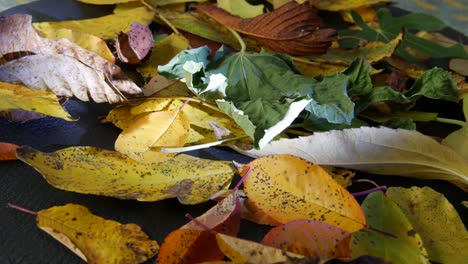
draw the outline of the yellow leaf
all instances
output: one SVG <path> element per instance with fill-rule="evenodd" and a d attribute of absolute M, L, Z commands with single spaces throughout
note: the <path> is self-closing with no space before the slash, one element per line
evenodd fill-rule
<path fill-rule="evenodd" d="M 375 20 L 376 18 L 376 11 L 370 6 L 363 6 L 353 10 L 356 12 L 360 15 L 362 19 L 365 23 L 369 23 Z M 348 22 L 349 23 L 354 23 L 354 20 L 352 19 L 351 12 L 350 10 L 341 10 L 340 13 L 344 21 Z"/>
<path fill-rule="evenodd" d="M 356 9 L 364 6 L 368 6 L 383 3 L 390 2 L 390 0 L 357 0 L 359 1 L 353 0 L 312 0 L 311 2 L 313 6 L 314 6 L 318 9 L 330 11 L 334 11 L 347 10 Z"/>
<path fill-rule="evenodd" d="M 235 262 L 248 263 L 296 263 L 299 259 L 303 259 L 306 257 L 294 253 L 263 245 L 262 244 L 218 233 L 216 239 L 221 250 L 229 259 Z M 296 262 L 289 262 L 293 260 Z"/>
<path fill-rule="evenodd" d="M 67 39 L 87 50 L 93 52 L 107 60 L 112 63 L 115 63 L 115 58 L 114 56 L 108 47 L 105 41 L 93 35 L 83 32 L 75 31 L 70 29 L 62 28 L 52 28 L 47 24 L 43 24 L 37 31 L 42 37 L 54 39 L 66 38 Z"/>
<path fill-rule="evenodd" d="M 217 6 L 223 9 L 229 13 L 238 16 L 242 18 L 250 18 L 263 14 L 264 5 L 260 4 L 261 5 L 252 5 L 245 0 L 232 1 L 228 0 L 217 0 Z"/>
<path fill-rule="evenodd" d="M 387 43 L 379 42 L 370 42 L 357 49 L 347 50 L 337 48 L 329 49 L 326 54 L 315 57 L 311 61 L 301 58 L 295 58 L 294 61 L 297 67 L 302 71 L 305 76 L 314 77 L 321 74 L 324 75 L 330 75 L 335 73 L 344 71 L 356 58 L 365 58 L 369 63 L 373 63 L 382 60 L 383 58 L 391 56 L 394 51 L 402 39 L 402 34 L 400 34 L 395 38 Z M 372 69 L 372 73 L 376 73 L 376 69 Z"/>
<path fill-rule="evenodd" d="M 229 185 L 235 172 L 228 161 L 216 161 L 201 159 L 182 154 L 157 164 L 143 164 L 126 157 L 115 151 L 106 150 L 89 147 L 72 147 L 51 153 L 44 153 L 29 147 L 22 147 L 17 150 L 18 158 L 38 170 L 49 183 L 56 188 L 82 193 L 109 196 L 124 199 L 133 199 L 141 201 L 154 201 L 177 197 L 182 204 L 195 204 L 209 200 L 210 196 Z"/>
<path fill-rule="evenodd" d="M 42 114 L 59 118 L 69 121 L 77 121 L 72 117 L 62 108 L 58 100 L 56 95 L 48 91 L 41 91 L 33 90 L 23 86 L 2 82 L 0 82 L 0 111 L 18 109 L 37 112 Z"/>
<path fill-rule="evenodd" d="M 168 158 L 174 156 L 158 152 L 161 147 L 182 147 L 187 141 L 189 133 L 190 124 L 185 114 L 178 109 L 154 112 L 144 114 L 133 120 L 129 126 L 123 130 L 115 142 L 115 149 L 121 153 L 126 155 L 135 160 L 146 163 L 154 163 Z"/>
<path fill-rule="evenodd" d="M 32 24 L 36 29 L 41 30 L 41 28 L 68 28 L 75 31 L 84 32 L 106 40 L 114 38 L 121 32 L 128 32 L 132 22 L 138 22 L 141 24 L 146 26 L 150 24 L 154 16 L 154 12 L 143 7 L 136 8 L 109 15 L 96 18 L 78 20 L 74 20 L 54 22 L 37 22 Z"/>
<path fill-rule="evenodd" d="M 464 263 L 468 258 L 468 232 L 453 205 L 447 200 L 443 194 L 439 193 L 428 187 L 419 188 L 419 187 L 404 188 L 400 187 L 391 187 L 386 192 L 387 196 L 395 202 L 401 209 L 411 223 L 414 229 L 422 238 L 424 247 L 426 248 L 430 260 L 439 263 Z"/>
<path fill-rule="evenodd" d="M 37 215 L 37 226 L 43 230 L 63 244 L 88 263 L 142 263 L 156 255 L 160 247 L 157 242 L 148 238 L 148 237 L 137 224 L 123 224 L 94 215 L 85 207 L 77 204 L 68 204 L 63 206 L 57 206 L 44 210 L 39 211 Z"/>
<path fill-rule="evenodd" d="M 319 166 L 292 155 L 283 154 L 260 157 L 244 166 L 251 169 L 244 183 L 244 189 L 249 199 L 270 216 L 281 223 L 285 223 L 300 219 L 310 219 L 336 226 L 348 232 L 354 232 L 366 226 L 366 220 L 360 206 L 351 194 L 339 184 Z"/>
<path fill-rule="evenodd" d="M 189 48 L 189 43 L 187 39 L 181 35 L 173 33 L 158 43 L 154 45 L 149 58 L 144 64 L 137 69 L 143 77 L 147 78 L 151 78 L 157 75 L 157 66 L 166 64 L 174 57 L 180 52 Z"/>

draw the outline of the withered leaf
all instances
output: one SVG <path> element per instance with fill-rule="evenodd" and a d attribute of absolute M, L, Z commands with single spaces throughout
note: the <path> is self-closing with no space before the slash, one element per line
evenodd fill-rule
<path fill-rule="evenodd" d="M 234 29 L 239 32 L 257 40 L 263 45 L 275 51 L 295 55 L 311 55 L 324 53 L 328 48 L 336 36 L 336 30 L 329 28 L 323 28 L 323 22 L 314 12 L 308 3 L 300 4 L 292 1 L 271 12 L 249 19 L 244 19 L 230 14 L 214 5 L 209 4 L 197 5 L 196 9 L 223 24 Z"/>
<path fill-rule="evenodd" d="M 98 71 L 101 71 L 109 82 L 120 91 L 131 94 L 140 93 L 141 89 L 131 80 L 127 77 L 119 67 L 111 63 L 105 59 L 77 45 L 66 39 L 49 39 L 40 37 L 31 25 L 32 19 L 30 15 L 18 15 L 6 16 L 0 16 L 0 61 L 5 61 L 9 54 L 22 53 L 31 54 L 55 55 L 59 54 L 72 57 L 80 61 L 84 64 Z"/>
<path fill-rule="evenodd" d="M 89 263 L 99 264 L 104 263 L 141 263 L 153 257 L 159 251 L 159 246 L 157 242 L 148 238 L 148 237 L 137 224 L 121 224 L 111 220 L 107 220 L 92 214 L 86 207 L 75 204 L 69 204 L 62 206 L 55 206 L 38 212 L 37 217 L 37 226 L 66 246 L 85 261 Z"/>
<path fill-rule="evenodd" d="M 149 52 L 151 50 L 153 42 L 153 38 L 151 30 L 147 27 L 137 22 L 133 22 L 130 27 L 130 32 L 120 34 L 116 42 L 116 50 L 120 60 L 126 63 L 133 64 L 137 64 L 141 62 Z"/>

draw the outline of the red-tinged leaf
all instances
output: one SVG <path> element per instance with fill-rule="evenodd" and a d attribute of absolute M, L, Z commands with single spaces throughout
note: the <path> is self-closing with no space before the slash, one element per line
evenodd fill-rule
<path fill-rule="evenodd" d="M 267 233 L 261 242 L 263 244 L 302 255 L 312 257 L 326 257 L 347 258 L 351 256 L 349 247 L 350 237 L 351 234 L 334 226 L 326 224 L 322 222 L 310 220 L 296 220 L 274 228 Z"/>
<path fill-rule="evenodd" d="M 231 15 L 222 9 L 212 4 L 196 5 L 196 9 L 223 24 L 234 29 L 239 32 L 257 40 L 263 45 L 275 51 L 295 55 L 311 55 L 325 53 L 328 48 L 336 36 L 336 30 L 329 28 L 323 28 L 323 22 L 315 13 L 308 3 L 300 4 L 294 1 L 290 2 L 271 12 L 249 19 L 243 19 L 239 17 Z"/>
<path fill-rule="evenodd" d="M 15 145 L 15 144 L 0 142 L 0 161 L 13 160 L 17 160 L 16 153 L 16 149 L 20 146 Z"/>
<path fill-rule="evenodd" d="M 237 196 L 237 192 L 234 192 L 228 196 L 201 216 L 169 234 L 165 239 L 161 247 L 157 263 L 165 264 L 174 263 L 197 263 L 205 261 L 211 261 L 222 260 L 224 255 L 217 246 L 216 236 L 216 232 L 222 233 L 234 236 L 239 232 L 240 226 L 240 204 Z"/>
<path fill-rule="evenodd" d="M 130 31 L 128 33 L 124 33 L 120 34 L 115 44 L 116 49 L 119 59 L 123 62 L 130 64 L 137 64 L 141 62 L 149 52 L 151 50 L 153 43 L 153 38 L 151 30 L 147 27 L 137 22 L 133 22 L 130 27 Z"/>

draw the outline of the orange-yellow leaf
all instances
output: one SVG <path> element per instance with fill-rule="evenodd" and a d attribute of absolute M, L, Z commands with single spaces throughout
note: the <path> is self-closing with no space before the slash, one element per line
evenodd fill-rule
<path fill-rule="evenodd" d="M 296 220 L 274 228 L 268 232 L 262 240 L 261 243 L 269 246 L 296 253 L 302 255 L 312 257 L 316 256 L 323 257 L 329 257 L 344 258 L 351 257 L 349 247 L 350 237 L 350 233 L 340 229 L 335 226 L 329 225 L 321 222 L 310 220 Z"/>
<path fill-rule="evenodd" d="M 149 239 L 137 224 L 121 224 L 111 220 L 107 220 L 93 214 L 84 206 L 73 204 L 69 204 L 62 206 L 57 206 L 44 210 L 39 211 L 37 215 L 37 226 L 65 245 L 81 258 L 89 263 L 142 263 L 156 255 L 158 251 L 159 247 L 157 242 Z"/>
<path fill-rule="evenodd" d="M 0 161 L 11 160 L 17 160 L 16 153 L 16 149 L 20 146 L 15 145 L 15 144 L 0 142 Z"/>
<path fill-rule="evenodd" d="M 249 199 L 258 207 L 279 222 L 284 223 L 300 219 L 308 219 L 320 221 L 340 228 L 349 232 L 354 232 L 366 226 L 366 220 L 360 206 L 351 194 L 339 184 L 319 166 L 292 155 L 281 154 L 260 157 L 245 166 L 252 170 L 244 182 L 244 189 Z"/>

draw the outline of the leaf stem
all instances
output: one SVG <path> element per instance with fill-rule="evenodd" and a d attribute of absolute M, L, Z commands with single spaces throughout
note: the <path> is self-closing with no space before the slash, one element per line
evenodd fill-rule
<path fill-rule="evenodd" d="M 38 213 L 34 211 L 21 207 L 17 205 L 8 203 L 7 206 L 9 208 L 15 209 L 22 212 L 32 215 L 37 215 Z"/>
<path fill-rule="evenodd" d="M 434 121 L 442 123 L 457 125 L 463 127 L 467 127 L 468 125 L 468 123 L 459 120 L 444 118 L 436 117 L 434 120 Z"/>
<path fill-rule="evenodd" d="M 353 196 L 356 197 L 363 196 L 369 194 L 373 192 L 386 190 L 388 188 L 385 186 L 377 186 L 379 187 L 372 188 L 368 190 L 359 192 L 352 193 Z"/>
<path fill-rule="evenodd" d="M 250 137 L 247 135 L 243 135 L 241 136 L 229 138 L 223 140 L 197 145 L 185 147 L 175 148 L 161 148 L 161 152 L 166 153 L 177 153 L 195 150 L 202 149 L 206 148 L 223 144 L 227 142 L 239 140 Z"/>
<path fill-rule="evenodd" d="M 247 170 L 242 177 L 236 185 L 234 189 L 234 190 L 238 190 L 240 187 L 244 182 L 247 178 L 250 173 L 251 173 L 252 169 L 251 166 L 250 168 L 249 166 Z"/>
<path fill-rule="evenodd" d="M 226 28 L 234 35 L 234 36 L 239 43 L 241 47 L 240 51 L 242 54 L 246 52 L 246 45 L 242 38 L 241 37 L 238 33 L 238 32 L 233 29 L 229 27 Z"/>

